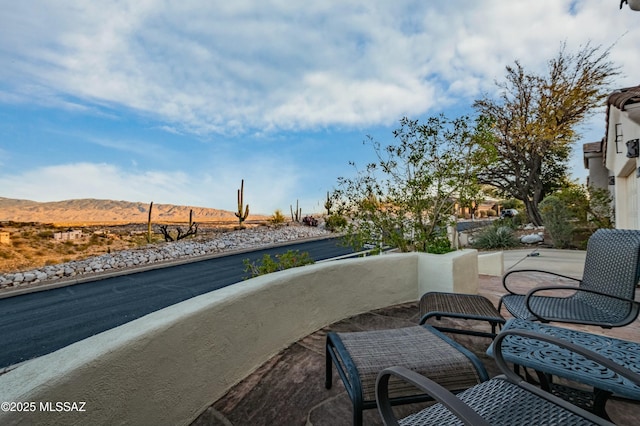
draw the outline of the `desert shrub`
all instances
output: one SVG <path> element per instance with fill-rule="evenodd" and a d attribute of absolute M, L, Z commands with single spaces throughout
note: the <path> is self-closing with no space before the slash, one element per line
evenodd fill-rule
<path fill-rule="evenodd" d="M 518 228 L 518 224 L 515 219 L 515 215 L 514 217 L 499 218 L 493 222 L 493 226 L 497 227 L 501 226 L 505 226 L 513 230 L 519 229 Z"/>
<path fill-rule="evenodd" d="M 44 240 L 49 240 L 53 238 L 53 231 L 51 230 L 46 230 L 38 232 L 37 237 Z"/>
<path fill-rule="evenodd" d="M 487 209 L 487 213 L 486 211 L 488 217 L 493 217 L 497 216 L 497 212 L 495 210 L 491 209 L 489 209 L 488 211 Z"/>
<path fill-rule="evenodd" d="M 272 217 L 270 218 L 270 222 L 275 225 L 280 225 L 284 223 L 285 221 L 285 217 L 280 209 L 276 209 Z"/>
<path fill-rule="evenodd" d="M 567 248 L 571 245 L 574 228 L 571 211 L 559 196 L 551 195 L 546 197 L 539 205 L 541 214 L 545 228 L 553 241 L 554 248 Z"/>
<path fill-rule="evenodd" d="M 336 214 L 332 214 L 326 218 L 325 223 L 325 228 L 331 231 L 338 231 L 343 229 L 347 226 L 347 222 L 346 218 L 340 215 Z"/>
<path fill-rule="evenodd" d="M 443 254 L 451 252 L 455 250 L 451 246 L 449 239 L 445 236 L 440 236 L 442 237 L 437 237 L 432 240 L 427 242 L 425 251 L 428 253 L 439 254 Z"/>
<path fill-rule="evenodd" d="M 472 246 L 478 249 L 498 249 L 509 248 L 518 246 L 520 242 L 514 234 L 514 230 L 511 226 L 507 226 L 500 223 L 496 223 L 483 229 L 474 240 Z M 500 220 L 501 223 L 504 220 Z"/>
<path fill-rule="evenodd" d="M 608 189 L 597 188 L 592 186 L 588 186 L 587 189 L 589 196 L 589 204 L 588 219 L 591 225 L 596 228 L 613 228 L 615 215 L 613 209 L 613 203 L 611 194 Z"/>
<path fill-rule="evenodd" d="M 278 271 L 306 265 L 315 263 L 313 261 L 307 252 L 300 252 L 297 250 L 289 250 L 283 254 L 275 255 L 275 259 L 266 253 L 260 261 L 252 262 L 248 259 L 244 259 L 245 271 L 250 274 L 247 278 L 251 278 Z"/>

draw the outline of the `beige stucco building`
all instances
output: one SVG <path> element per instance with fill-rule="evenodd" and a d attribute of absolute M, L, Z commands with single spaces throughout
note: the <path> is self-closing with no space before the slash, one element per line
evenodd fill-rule
<path fill-rule="evenodd" d="M 609 95 L 607 101 L 605 138 L 599 142 L 588 143 L 583 145 L 583 155 L 585 166 L 589 171 L 589 184 L 599 187 L 610 189 L 614 198 L 615 224 L 616 228 L 625 229 L 640 229 L 640 200 L 638 196 L 640 172 L 640 86 L 617 90 Z"/>

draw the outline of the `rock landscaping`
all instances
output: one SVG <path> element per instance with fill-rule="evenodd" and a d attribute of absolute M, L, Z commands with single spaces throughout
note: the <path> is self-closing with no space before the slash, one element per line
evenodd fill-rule
<path fill-rule="evenodd" d="M 201 256 L 206 256 L 250 249 L 256 249 L 303 239 L 325 237 L 332 234 L 322 227 L 300 226 L 293 225 L 275 228 L 259 227 L 220 233 L 210 240 L 202 241 L 183 240 L 169 243 L 152 244 L 136 249 L 119 251 L 85 259 L 61 264 L 49 265 L 33 270 L 10 273 L 0 274 L 0 289 L 14 288 L 57 280 L 72 279 L 91 274 L 105 273 L 128 268 L 142 267 L 160 263 Z"/>

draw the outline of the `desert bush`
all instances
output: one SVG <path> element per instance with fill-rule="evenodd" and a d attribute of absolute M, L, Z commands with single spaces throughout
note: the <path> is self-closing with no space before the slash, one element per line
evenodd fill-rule
<path fill-rule="evenodd" d="M 245 278 L 251 278 L 278 271 L 306 265 L 314 263 L 314 261 L 307 252 L 300 252 L 297 250 L 289 250 L 283 254 L 275 255 L 275 259 L 266 253 L 260 261 L 252 262 L 248 259 L 244 259 L 245 271 L 251 275 Z"/>
<path fill-rule="evenodd" d="M 53 238 L 53 231 L 51 230 L 46 230 L 38 232 L 37 237 L 43 240 L 49 240 Z"/>
<path fill-rule="evenodd" d="M 443 254 L 455 251 L 455 249 L 451 247 L 451 244 L 449 240 L 446 236 L 441 236 L 427 242 L 426 247 L 426 252 L 436 254 Z"/>
<path fill-rule="evenodd" d="M 545 227 L 553 242 L 554 247 L 559 248 L 567 248 L 571 245 L 574 228 L 571 211 L 563 201 L 558 196 L 550 195 L 545 198 L 539 205 L 541 214 Z"/>
<path fill-rule="evenodd" d="M 495 210 L 491 209 L 489 209 L 488 211 L 487 209 L 487 213 L 486 211 L 488 217 L 493 217 L 497 216 L 497 212 Z"/>
<path fill-rule="evenodd" d="M 284 223 L 285 221 L 285 217 L 280 209 L 276 209 L 272 217 L 270 218 L 270 222 L 275 225 L 280 225 Z"/>
<path fill-rule="evenodd" d="M 340 215 L 336 214 L 332 214 L 326 218 L 325 223 L 325 228 L 331 231 L 339 231 L 343 229 L 347 226 L 347 222 L 346 218 Z"/>
<path fill-rule="evenodd" d="M 514 230 L 511 226 L 507 226 L 500 223 L 496 223 L 483 229 L 474 240 L 472 246 L 478 249 L 498 249 L 509 248 L 518 246 L 520 242 L 514 234 Z"/>

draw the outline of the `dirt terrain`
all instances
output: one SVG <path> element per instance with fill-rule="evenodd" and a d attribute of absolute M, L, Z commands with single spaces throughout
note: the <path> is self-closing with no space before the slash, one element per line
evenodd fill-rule
<path fill-rule="evenodd" d="M 28 200 L 19 200 L 0 197 L 0 273 L 14 272 L 38 268 L 46 265 L 63 263 L 115 251 L 147 245 L 147 226 L 150 204 L 121 201 L 87 199 L 40 203 Z M 199 239 L 212 238 L 212 233 L 228 230 L 239 224 L 233 212 L 209 208 L 154 204 L 152 208 L 152 243 L 165 241 L 159 227 L 165 225 L 173 237 L 177 236 L 177 227 L 184 233 L 189 229 L 189 219 L 198 224 L 198 231 L 194 238 Z M 267 223 L 269 217 L 260 215 L 250 215 L 244 223 L 248 226 L 256 226 Z M 79 238 L 66 239 L 68 231 L 81 231 L 73 235 Z M 61 240 L 53 237 L 58 233 L 63 233 Z"/>
<path fill-rule="evenodd" d="M 15 272 L 39 268 L 46 265 L 65 263 L 111 252 L 143 246 L 147 244 L 147 224 L 72 226 L 67 225 L 62 227 L 50 224 L 3 222 L 0 226 L 0 235 L 4 232 L 9 234 L 9 242 L 0 242 L 0 273 Z M 187 238 L 202 239 L 213 238 L 215 233 L 227 231 L 237 226 L 237 222 L 222 222 L 199 223 L 197 234 Z M 70 230 L 82 232 L 80 238 L 69 240 L 54 240 L 54 233 L 66 232 Z M 178 227 L 186 232 L 188 224 L 173 223 L 168 225 L 169 232 L 175 239 Z M 153 226 L 152 242 L 163 242 L 164 238 L 157 224 Z M 252 220 L 247 223 L 247 227 L 264 225 L 266 220 Z"/>

